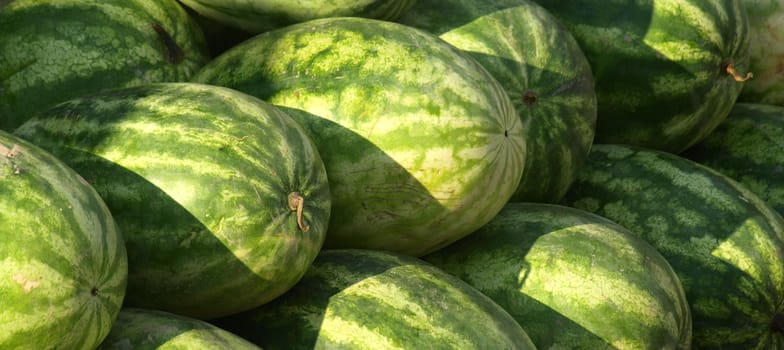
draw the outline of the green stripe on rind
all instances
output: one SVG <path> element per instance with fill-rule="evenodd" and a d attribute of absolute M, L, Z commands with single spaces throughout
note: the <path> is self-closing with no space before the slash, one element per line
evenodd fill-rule
<path fill-rule="evenodd" d="M 315 19 L 335 17 L 359 17 L 393 21 L 407 11 L 416 2 L 412 0 L 343 0 L 309 1 L 271 0 L 242 1 L 234 0 L 182 0 L 182 3 L 204 16 L 224 24 L 252 33 L 261 33 L 289 25 Z"/>
<path fill-rule="evenodd" d="M 311 349 L 315 348 L 382 349 L 535 349 L 530 339 L 511 316 L 488 298 L 464 282 L 416 258 L 379 251 L 351 249 L 323 251 L 301 282 L 287 294 L 257 309 L 215 321 L 218 325 L 248 339 L 266 349 Z"/>
<path fill-rule="evenodd" d="M 157 310 L 153 310 L 134 308 L 122 308 L 109 334 L 97 349 L 102 350 L 152 349 L 161 350 L 187 349 L 192 350 L 234 349 L 239 350 L 259 350 L 257 346 L 238 336 L 204 321 Z"/>
<path fill-rule="evenodd" d="M 325 169 L 316 149 L 300 126 L 278 109 L 253 97 L 225 88 L 188 83 L 167 83 L 115 90 L 61 104 L 20 127 L 16 134 L 31 140 L 58 155 L 91 182 L 106 201 L 126 237 L 130 263 L 127 305 L 163 310 L 199 318 L 217 317 L 255 307 L 280 295 L 299 280 L 322 246 L 329 219 L 330 199 Z M 305 198 L 303 216 L 310 229 L 305 233 L 298 227 L 296 213 L 290 209 L 288 195 L 296 191 Z"/>
<path fill-rule="evenodd" d="M 10 132 L 35 114 L 58 103 L 109 88 L 136 86 L 149 83 L 185 81 L 209 59 L 206 43 L 199 27 L 175 0 L 115 0 L 109 1 L 85 0 L 16 0 L 0 12 L 0 117 L 0 129 Z M 167 60 L 169 49 L 154 28 L 155 23 L 165 30 L 184 54 L 182 63 L 173 64 Z"/>
<path fill-rule="evenodd" d="M 784 107 L 771 105 L 744 103 L 737 103 L 727 119 L 707 138 L 684 152 L 683 156 L 708 166 L 738 181 L 757 195 L 782 215 L 784 215 Z"/>
<path fill-rule="evenodd" d="M 602 217 L 578 209 L 546 204 L 510 203 L 492 221 L 464 239 L 424 257 L 426 261 L 462 279 L 495 301 L 514 317 L 539 349 L 689 349 L 691 342 L 691 316 L 681 283 L 669 264 L 652 246 L 620 226 Z"/>
<path fill-rule="evenodd" d="M 687 148 L 706 136 L 726 117 L 743 86 L 723 71 L 725 63 L 732 60 L 739 74 L 744 76 L 749 70 L 749 38 L 746 13 L 739 0 L 698 0 L 690 1 L 674 0 L 616 1 L 590 0 L 568 1 L 537 0 L 540 4 L 562 21 L 575 37 L 591 65 L 596 82 L 598 109 L 596 139 L 598 143 L 630 144 L 677 153 Z"/>
<path fill-rule="evenodd" d="M 754 78 L 747 82 L 738 100 L 751 103 L 761 103 L 779 105 L 784 105 L 784 81 L 781 60 L 784 54 L 784 3 L 778 0 L 740 0 L 747 10 L 750 42 L 749 46 L 750 54 L 750 69 L 754 74 Z"/>
<path fill-rule="evenodd" d="M 769 349 L 782 343 L 782 333 L 771 332 L 771 322 L 776 314 L 784 311 L 784 220 L 760 198 L 733 180 L 697 163 L 671 154 L 627 146 L 594 144 L 586 167 L 566 196 L 565 203 L 607 217 L 639 235 L 654 246 L 670 263 L 680 278 L 690 304 L 693 320 L 693 340 L 695 348 L 750 349 Z"/>
<path fill-rule="evenodd" d="M 61 161 L 32 144 L 0 131 L 0 234 L 3 238 L 0 242 L 0 348 L 9 349 L 94 348 L 107 334 L 120 309 L 125 293 L 128 269 L 126 252 L 122 237 L 107 207 L 92 187 Z M 10 149 L 15 149 L 10 157 L 6 155 Z"/>
<path fill-rule="evenodd" d="M 283 107 L 308 130 L 325 162 L 333 196 L 333 214 L 325 244 L 329 248 L 347 247 L 391 250 L 413 255 L 423 255 L 467 234 L 491 219 L 511 196 L 520 179 L 526 153 L 522 125 L 510 101 L 499 84 L 476 62 L 431 34 L 400 24 L 362 18 L 336 18 L 311 21 L 260 35 L 226 52 L 206 66 L 194 77 L 194 81 L 225 86 L 243 91 Z"/>
<path fill-rule="evenodd" d="M 586 58 L 570 33 L 548 12 L 538 5 L 526 0 L 452 0 L 448 1 L 420 0 L 400 18 L 399 22 L 429 31 L 467 53 L 485 67 L 501 83 L 513 102 L 524 126 L 527 145 L 526 165 L 521 181 L 512 200 L 534 202 L 558 202 L 564 195 L 586 157 L 594 136 L 596 117 L 596 98 L 592 74 Z"/>

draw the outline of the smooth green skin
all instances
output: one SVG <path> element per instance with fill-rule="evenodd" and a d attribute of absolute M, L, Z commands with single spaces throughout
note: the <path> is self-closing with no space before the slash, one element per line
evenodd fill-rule
<path fill-rule="evenodd" d="M 725 65 L 732 60 L 739 75 L 744 76 L 749 70 L 749 37 L 746 13 L 740 0 L 649 0 L 627 1 L 587 0 L 535 0 L 563 22 L 571 32 L 584 52 L 591 66 L 596 83 L 598 114 L 595 139 L 598 144 L 627 144 L 676 153 L 680 152 L 707 136 L 727 115 L 744 85 L 725 72 Z"/>
<path fill-rule="evenodd" d="M 109 210 L 96 192 L 87 182 L 64 163 L 38 147 L 10 134 L 0 131 L 0 243 L 0 349 L 92 349 L 100 343 L 108 333 L 119 311 L 125 295 L 128 272 L 128 263 L 123 239 Z"/>
<path fill-rule="evenodd" d="M 302 1 L 280 0 L 181 0 L 182 3 L 204 16 L 219 22 L 248 32 L 257 34 L 290 25 L 315 19 L 334 17 L 359 17 L 393 21 L 408 10 L 417 1 L 413 0 L 308 0 Z"/>
<path fill-rule="evenodd" d="M 229 50 L 214 60 L 194 76 L 194 81 L 225 86 L 251 94 L 283 108 L 305 128 L 316 144 L 327 168 L 332 196 L 333 211 L 325 246 L 331 248 L 360 248 L 389 250 L 416 256 L 424 255 L 466 235 L 491 219 L 511 197 L 521 177 L 526 153 L 522 124 L 504 90 L 477 62 L 431 34 L 401 24 L 361 18 L 335 18 L 315 20 L 259 35 Z"/>
<path fill-rule="evenodd" d="M 215 350 L 219 349 L 236 350 L 259 350 L 259 347 L 236 335 L 204 321 L 157 310 L 153 310 L 134 308 L 122 308 L 110 332 L 103 342 L 98 346 L 97 350 L 126 350 L 133 349 L 140 350 L 145 349 L 168 350 Z"/>
<path fill-rule="evenodd" d="M 691 342 L 691 315 L 680 281 L 668 262 L 649 244 L 617 224 L 597 215 L 573 208 L 550 204 L 510 203 L 489 223 L 467 237 L 423 258 L 441 269 L 458 277 L 492 299 L 512 315 L 525 330 L 539 349 L 689 349 Z"/>
<path fill-rule="evenodd" d="M 103 89 L 136 86 L 149 83 L 185 81 L 209 59 L 206 43 L 199 27 L 175 0 L 15 0 L 0 11 L 0 129 L 10 132 L 37 113 L 67 100 L 94 93 Z M 183 52 L 182 61 L 176 64 L 169 60 L 170 49 L 153 27 L 157 22 Z"/>
<path fill-rule="evenodd" d="M 323 250 L 300 283 L 285 295 L 257 309 L 215 321 L 217 325 L 249 340 L 266 349 L 423 349 L 536 349 L 525 332 L 506 311 L 468 284 L 419 259 L 382 251 L 354 249 Z"/>
<path fill-rule="evenodd" d="M 551 14 L 538 5 L 526 0 L 418 0 L 415 5 L 400 18 L 399 22 L 429 31 L 467 53 L 481 64 L 500 82 L 512 101 L 523 123 L 527 146 L 526 169 L 511 201 L 556 203 L 563 197 L 586 158 L 594 138 L 597 108 L 593 77 L 587 60 L 572 36 Z"/>
<path fill-rule="evenodd" d="M 784 106 L 748 103 L 737 103 L 727 119 L 707 138 L 682 154 L 685 157 L 712 168 L 736 180 L 755 193 L 784 217 Z"/>
<path fill-rule="evenodd" d="M 750 41 L 749 47 L 750 53 L 750 68 L 755 78 L 747 82 L 737 101 L 768 104 L 784 106 L 784 68 L 783 64 L 784 58 L 784 2 L 777 0 L 740 0 L 745 6 L 748 16 L 749 33 Z"/>
<path fill-rule="evenodd" d="M 197 318 L 217 317 L 253 308 L 281 295 L 300 279 L 322 246 L 328 223 L 331 203 L 325 169 L 316 149 L 303 130 L 290 118 L 275 107 L 240 92 L 219 87 L 188 83 L 161 83 L 140 87 L 112 90 L 59 105 L 24 124 L 15 132 L 57 155 L 86 178 L 104 198 L 126 238 L 129 258 L 129 282 L 125 305 L 162 310 Z M 291 210 L 288 197 L 294 191 L 305 197 L 303 219 L 311 228 L 306 232 L 298 227 L 296 212 Z"/>
<path fill-rule="evenodd" d="M 614 221 L 640 236 L 652 245 L 668 260 L 681 281 L 691 308 L 693 327 L 693 347 L 699 349 L 784 349 L 784 332 L 771 330 L 775 319 L 779 325 L 784 314 L 784 219 L 754 193 L 728 177 L 690 160 L 668 153 L 629 146 L 595 144 L 589 156 L 588 163 L 567 195 L 564 204 L 593 212 Z"/>

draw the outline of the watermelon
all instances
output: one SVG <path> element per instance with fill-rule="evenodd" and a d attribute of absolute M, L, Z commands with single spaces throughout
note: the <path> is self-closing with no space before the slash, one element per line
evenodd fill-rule
<path fill-rule="evenodd" d="M 162 311 L 127 307 L 121 310 L 109 334 L 97 349 L 102 350 L 152 349 L 161 350 L 173 350 L 180 349 L 203 350 L 225 349 L 238 350 L 259 350 L 259 347 L 238 336 L 204 321 Z"/>
<path fill-rule="evenodd" d="M 16 133 L 57 155 L 87 179 L 106 201 L 126 239 L 129 263 L 127 306 L 162 310 L 196 318 L 218 317 L 256 307 L 282 294 L 300 279 L 321 248 L 328 223 L 331 203 L 325 168 L 315 147 L 302 129 L 282 111 L 249 95 L 221 87 L 189 83 L 158 83 L 135 87 L 110 90 L 57 105 L 22 125 Z"/>
<path fill-rule="evenodd" d="M 683 156 L 714 169 L 738 181 L 756 194 L 782 215 L 784 215 L 784 106 L 750 103 L 737 103 L 727 119 L 710 135 L 706 139 L 682 153 Z"/>
<path fill-rule="evenodd" d="M 508 313 L 486 296 L 464 282 L 417 258 L 383 251 L 356 249 L 323 250 L 299 284 L 283 296 L 259 308 L 214 321 L 219 326 L 243 337 L 266 349 L 418 349 L 424 346 L 429 349 L 536 349 L 525 332 Z"/>
<path fill-rule="evenodd" d="M 92 349 L 105 338 L 118 314 L 125 295 L 128 272 L 128 263 L 123 238 L 109 210 L 94 188 L 63 162 L 44 150 L 13 135 L 0 131 L 0 244 L 0 349 Z"/>
<path fill-rule="evenodd" d="M 509 98 L 495 79 L 475 61 L 432 34 L 402 24 L 363 18 L 329 18 L 305 22 L 259 35 L 227 51 L 194 75 L 194 82 L 220 85 L 246 92 L 284 109 L 305 128 L 324 159 L 332 195 L 332 216 L 325 243 L 326 248 L 352 248 L 381 249 L 417 256 L 425 254 L 468 234 L 491 219 L 511 197 L 522 175 L 526 151 L 522 125 Z"/>
<path fill-rule="evenodd" d="M 523 123 L 527 146 L 527 156 L 521 181 L 511 200 L 531 202 L 558 202 L 564 195 L 586 158 L 594 137 L 596 117 L 596 98 L 591 70 L 584 54 L 569 32 L 548 12 L 538 5 L 527 0 L 418 0 L 415 5 L 400 18 L 399 22 L 429 31 L 465 52 L 482 64 L 501 84 L 511 99 Z"/>
<path fill-rule="evenodd" d="M 108 88 L 135 86 L 155 82 L 185 81 L 210 58 L 201 30 L 176 0 L 15 0 L 0 10 L 0 130 L 12 131 L 33 115 L 58 103 Z"/>
<path fill-rule="evenodd" d="M 749 30 L 750 69 L 754 72 L 754 79 L 747 82 L 738 100 L 750 103 L 772 104 L 784 106 L 784 66 L 781 61 L 784 53 L 784 2 L 777 0 L 740 0 L 747 11 Z"/>
<path fill-rule="evenodd" d="M 695 348 L 710 349 L 763 349 L 782 348 L 784 341 L 784 219 L 759 197 L 737 182 L 709 168 L 674 154 L 632 146 L 598 144 L 593 146 L 587 165 L 565 197 L 565 204 L 595 213 L 614 221 L 644 238 L 664 256 L 678 275 L 690 305 L 693 322 L 693 343 Z"/>
<path fill-rule="evenodd" d="M 492 221 L 471 235 L 422 258 L 438 267 L 458 277 L 492 299 L 514 317 L 539 349 L 689 349 L 691 341 L 691 314 L 681 283 L 669 264 L 651 245 L 619 225 L 600 216 L 577 209 L 550 204 L 510 203 Z"/>
<path fill-rule="evenodd" d="M 597 143 L 628 144 L 675 153 L 679 153 L 708 135 L 728 114 L 749 76 L 749 37 L 746 13 L 740 0 L 648 0 L 626 1 L 586 0 L 561 1 L 557 0 L 535 0 L 560 20 L 571 32 L 584 52 L 591 66 L 596 82 L 598 113 L 595 138 Z"/>
<path fill-rule="evenodd" d="M 413 4 L 416 0 L 331 0 L 301 1 L 279 0 L 181 0 L 182 3 L 204 16 L 213 20 L 248 32 L 257 34 L 293 24 L 315 19 L 333 17 L 361 17 L 388 20 L 395 20 Z"/>

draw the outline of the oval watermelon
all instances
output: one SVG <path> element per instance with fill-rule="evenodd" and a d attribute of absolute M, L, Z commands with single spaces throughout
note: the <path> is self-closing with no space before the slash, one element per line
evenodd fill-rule
<path fill-rule="evenodd" d="M 126 305 L 167 311 L 197 318 L 219 317 L 261 305 L 283 293 L 300 279 L 323 245 L 331 204 L 324 165 L 312 142 L 295 122 L 277 108 L 245 94 L 225 88 L 189 83 L 161 83 L 113 90 L 60 104 L 24 124 L 15 132 L 57 155 L 91 182 L 109 206 L 126 238 L 130 267 Z"/>
<path fill-rule="evenodd" d="M 511 201 L 557 203 L 564 195 L 586 158 L 594 137 L 596 117 L 596 96 L 590 67 L 582 51 L 569 32 L 547 11 L 538 5 L 526 0 L 418 0 L 415 5 L 400 18 L 399 22 L 429 31 L 463 51 L 483 65 L 501 84 L 511 99 L 522 121 L 527 144 L 527 154 L 522 179 Z"/>
<path fill-rule="evenodd" d="M 747 103 L 737 103 L 727 119 L 707 138 L 684 152 L 683 156 L 714 169 L 738 181 L 756 194 L 784 217 L 784 106 Z"/>
<path fill-rule="evenodd" d="M 72 169 L 49 153 L 17 137 L 0 131 L 0 238 L 0 329 L 0 349 L 92 349 L 106 337 L 119 311 L 125 295 L 128 272 L 128 265 L 125 246 L 116 224 L 106 205 L 92 187 Z"/>
<path fill-rule="evenodd" d="M 443 349 L 536 349 L 525 332 L 508 313 L 484 295 L 464 282 L 417 258 L 382 251 L 351 249 L 324 250 L 298 285 L 281 297 L 259 308 L 223 319 L 214 321 L 216 324 L 257 344 L 266 349 Z"/>
<path fill-rule="evenodd" d="M 588 163 L 566 196 L 565 203 L 609 218 L 644 238 L 666 258 L 680 278 L 690 305 L 693 321 L 693 342 L 695 348 L 716 349 L 764 349 L 779 348 L 784 342 L 782 319 L 784 315 L 784 219 L 752 192 L 732 179 L 690 160 L 668 153 L 629 146 L 597 144 L 593 146 Z"/>
<path fill-rule="evenodd" d="M 204 321 L 157 310 L 151 310 L 127 307 L 121 310 L 109 334 L 97 349 L 102 350 L 154 349 L 159 350 L 175 350 L 179 349 L 198 350 L 215 350 L 219 349 L 234 350 L 260 350 L 257 346 L 238 336 Z"/>
<path fill-rule="evenodd" d="M 491 219 L 510 198 L 520 180 L 526 154 L 522 125 L 509 98 L 495 79 L 475 61 L 431 34 L 405 25 L 363 18 L 330 18 L 310 21 L 259 35 L 227 51 L 198 72 L 193 81 L 225 86 L 249 93 L 285 109 L 307 129 L 325 162 L 333 196 L 333 214 L 325 244 L 329 248 L 357 248 L 382 249 L 413 255 L 421 255 L 445 245 L 471 232 Z"/>
<path fill-rule="evenodd" d="M 747 82 L 739 97 L 739 101 L 754 103 L 774 104 L 784 106 L 784 66 L 781 61 L 784 56 L 784 2 L 777 0 L 740 0 L 747 11 L 749 30 L 750 69 L 754 72 L 754 79 Z"/>
<path fill-rule="evenodd" d="M 598 113 L 596 132 L 596 143 L 629 144 L 676 153 L 680 152 L 707 136 L 728 114 L 739 94 L 749 71 L 749 38 L 746 12 L 740 0 L 648 0 L 626 1 L 586 0 L 557 1 L 553 0 L 535 0 L 563 22 L 574 36 L 590 63 L 596 82 Z"/>
<path fill-rule="evenodd" d="M 510 203 L 489 223 L 467 237 L 422 258 L 438 267 L 462 279 L 492 299 L 512 315 L 525 330 L 539 349 L 689 349 L 691 344 L 691 314 L 681 283 L 669 263 L 649 244 L 619 225 L 595 214 L 572 208 L 548 204 Z"/>
<path fill-rule="evenodd" d="M 14 0 L 0 11 L 0 130 L 12 131 L 34 114 L 61 102 L 108 88 L 134 86 L 155 82 L 185 81 L 210 58 L 200 29 L 175 0 Z"/>
<path fill-rule="evenodd" d="M 301 1 L 279 0 L 180 0 L 186 5 L 207 18 L 253 33 L 260 33 L 293 24 L 315 19 L 333 17 L 356 17 L 373 18 L 385 20 L 395 20 L 413 4 L 416 0 L 319 0 Z"/>

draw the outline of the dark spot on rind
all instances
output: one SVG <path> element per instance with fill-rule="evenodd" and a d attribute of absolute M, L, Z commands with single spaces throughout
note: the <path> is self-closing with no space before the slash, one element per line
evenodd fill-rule
<path fill-rule="evenodd" d="M 181 63 L 184 59 L 184 52 L 181 47 L 177 44 L 171 36 L 160 24 L 156 23 L 152 23 L 152 26 L 165 48 L 166 52 L 166 58 L 168 62 L 172 64 L 176 64 Z"/>
<path fill-rule="evenodd" d="M 536 94 L 532 91 L 528 91 L 523 94 L 522 99 L 523 103 L 530 106 L 536 103 L 538 98 Z"/>
<path fill-rule="evenodd" d="M 97 287 L 93 287 L 90 292 L 93 297 L 97 296 L 99 291 L 98 291 Z"/>

